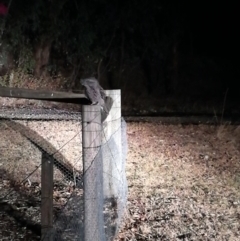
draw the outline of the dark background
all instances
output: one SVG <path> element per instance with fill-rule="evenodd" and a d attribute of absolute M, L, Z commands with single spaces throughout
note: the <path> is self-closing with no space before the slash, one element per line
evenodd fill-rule
<path fill-rule="evenodd" d="M 238 108 L 240 91 L 239 50 L 239 17 L 237 3 L 173 1 L 161 1 L 157 0 L 143 1 L 132 0 L 127 2 L 104 0 L 96 1 L 44 0 L 40 1 L 24 0 L 26 1 L 14 0 L 10 1 L 2 1 L 0 5 L 1 40 L 0 55 L 0 74 L 6 81 L 0 81 L 0 85 L 10 85 L 9 77 L 12 72 L 23 73 L 24 79 L 28 76 L 40 83 L 44 79 L 53 84 L 56 88 L 76 91 L 81 89 L 79 78 L 90 76 L 96 76 L 104 88 L 109 89 L 121 88 L 123 103 L 126 112 L 132 113 L 159 114 L 164 112 L 195 113 L 204 113 L 211 114 L 224 112 L 228 115 L 239 114 Z M 58 85 L 54 85 L 55 80 L 58 79 Z"/>

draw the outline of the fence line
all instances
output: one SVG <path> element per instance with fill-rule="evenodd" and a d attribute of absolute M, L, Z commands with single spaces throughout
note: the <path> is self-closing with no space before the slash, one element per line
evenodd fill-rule
<path fill-rule="evenodd" d="M 127 184 L 125 174 L 125 167 L 124 163 L 126 158 L 126 154 L 123 161 L 122 149 L 124 145 L 127 145 L 126 141 L 122 142 L 121 95 L 120 90 L 106 91 L 106 94 L 113 99 L 113 104 L 110 112 L 105 122 L 101 123 L 100 114 L 100 107 L 84 106 L 83 111 L 83 156 L 84 175 L 84 181 L 87 187 L 84 191 L 85 223 L 85 240 L 112 240 L 115 236 L 118 230 L 119 225 L 126 203 Z M 126 126 L 123 126 L 126 132 Z M 87 141 L 85 142 L 85 137 Z"/>
<path fill-rule="evenodd" d="M 2 153 L 6 147 L 10 149 L 0 159 L 4 167 L 11 179 L 19 178 L 23 193 L 29 193 L 36 203 L 34 223 L 38 225 L 42 222 L 42 240 L 82 240 L 86 241 L 93 240 L 113 240 L 118 230 L 125 209 L 127 194 L 127 185 L 125 173 L 125 166 L 127 146 L 126 133 L 126 124 L 121 117 L 121 99 L 119 90 L 107 91 L 107 93 L 113 100 L 113 106 L 106 120 L 101 124 L 101 111 L 99 106 L 83 106 L 82 125 L 79 117 L 69 118 L 64 117 L 63 119 L 73 119 L 64 125 L 59 121 L 41 122 L 33 116 L 34 122 L 28 115 L 28 120 L 14 122 L 14 116 L 5 116 L 5 120 L 0 120 L 0 132 L 8 133 L 21 139 L 21 145 L 15 143 L 7 147 L 0 144 L 0 149 Z M 32 160 L 28 153 L 24 154 L 21 162 L 11 162 L 15 167 L 10 170 L 5 164 L 11 156 L 12 148 L 15 148 L 17 152 L 29 152 L 36 149 L 40 151 L 40 161 Z M 42 189 L 42 219 L 38 218 L 40 207 L 36 205 L 41 200 L 39 194 L 35 197 L 31 190 L 35 184 L 38 190 Z M 21 198 L 14 188 L 15 183 L 8 192 L 0 193 L 0 199 L 8 196 L 16 199 Z M 57 126 L 56 130 L 45 131 L 45 128 L 49 128 L 50 122 Z M 54 167 L 53 174 L 54 182 L 51 186 L 51 167 L 52 163 Z M 68 135 L 60 134 L 62 129 L 66 128 Z M 61 142 L 53 140 L 60 136 L 62 138 Z M 15 142 L 9 139 L 5 136 L 6 141 Z M 16 171 L 18 171 L 18 176 L 12 175 Z M 83 136 L 79 135 L 82 127 Z M 53 206 L 50 205 L 53 196 Z M 53 218 L 48 216 L 53 212 Z M 25 168 L 29 171 L 24 174 Z M 70 126 L 74 126 L 74 130 Z M 25 184 L 29 182 L 29 186 Z"/>

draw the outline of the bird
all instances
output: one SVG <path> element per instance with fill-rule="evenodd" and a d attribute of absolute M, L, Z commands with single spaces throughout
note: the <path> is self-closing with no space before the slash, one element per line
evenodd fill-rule
<path fill-rule="evenodd" d="M 105 91 L 100 85 L 98 81 L 95 77 L 88 77 L 90 78 L 82 79 L 80 80 L 81 86 L 82 84 L 85 88 L 85 94 L 88 99 L 92 102 L 92 105 L 100 105 L 103 113 L 103 117 L 102 120 L 105 120 L 112 106 L 113 102 L 112 98 L 108 96 L 106 96 L 106 92 Z"/>

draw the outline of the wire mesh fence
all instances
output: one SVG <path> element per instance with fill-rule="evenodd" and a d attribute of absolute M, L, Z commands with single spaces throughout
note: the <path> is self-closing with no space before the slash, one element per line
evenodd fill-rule
<path fill-rule="evenodd" d="M 102 124 L 100 119 L 99 131 L 94 130 L 95 136 L 93 140 L 98 139 L 97 145 L 93 146 L 89 145 L 84 146 L 83 140 L 84 136 L 83 131 L 93 131 L 91 126 L 96 120 L 83 122 L 81 112 L 70 112 L 54 110 L 48 110 L 20 109 L 0 111 L 0 131 L 1 135 L 0 148 L 0 228 L 0 236 L 1 240 L 40 240 L 113 240 L 118 230 L 125 209 L 127 194 L 127 184 L 125 174 L 125 164 L 127 148 L 126 129 L 126 124 L 119 114 L 119 106 L 113 105 L 112 113 Z M 42 170 L 44 163 L 53 163 L 53 171 L 52 195 L 53 201 L 52 218 L 53 222 L 52 226 L 44 227 L 41 216 L 44 198 L 42 192 L 45 179 L 43 179 Z M 42 233 L 45 227 L 48 232 Z M 51 217 L 43 217 L 47 219 L 51 221 Z M 89 166 L 84 162 L 89 160 Z M 96 118 L 101 113 L 97 112 Z"/>

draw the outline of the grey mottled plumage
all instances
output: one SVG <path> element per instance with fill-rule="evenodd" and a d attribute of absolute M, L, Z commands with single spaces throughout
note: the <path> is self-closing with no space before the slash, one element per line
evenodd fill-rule
<path fill-rule="evenodd" d="M 106 106 L 106 100 L 108 100 L 107 103 L 109 103 L 109 100 L 110 97 L 107 97 L 105 92 L 103 88 L 100 85 L 97 79 L 93 77 L 89 77 L 91 78 L 81 79 L 81 83 L 85 88 L 85 93 L 87 97 L 92 103 L 94 105 L 98 104 L 99 105 L 100 105 L 105 113 L 106 114 L 108 114 L 110 109 L 111 109 L 112 103 L 112 101 L 110 101 L 111 102 L 111 106 Z"/>

